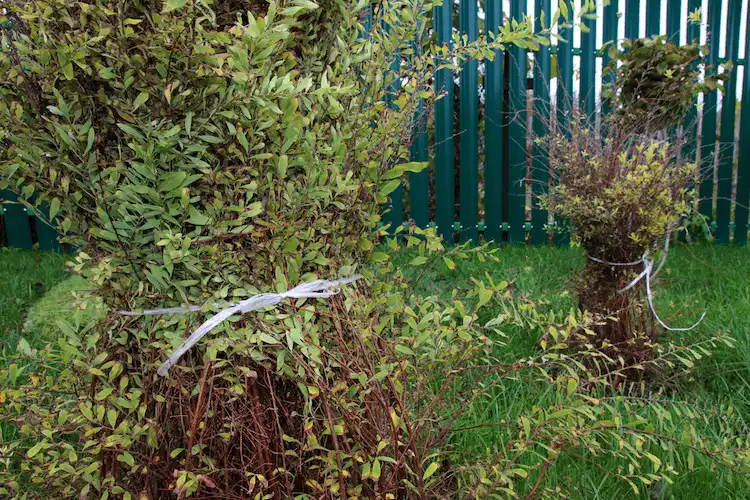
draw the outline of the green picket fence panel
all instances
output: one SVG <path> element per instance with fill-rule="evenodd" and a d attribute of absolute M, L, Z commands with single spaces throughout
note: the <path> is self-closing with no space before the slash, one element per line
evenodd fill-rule
<path fill-rule="evenodd" d="M 596 44 L 597 30 L 597 25 L 595 19 L 583 19 L 588 32 L 582 31 L 581 35 L 580 74 L 580 93 L 581 113 L 590 120 L 595 120 L 595 116 L 597 107 L 596 102 L 596 62 L 597 48 Z M 597 7 L 592 1 L 588 6 L 588 16 L 597 16 Z"/>
<path fill-rule="evenodd" d="M 3 216 L 9 246 L 24 249 L 31 249 L 33 245 L 31 227 L 28 213 L 22 205 L 14 203 L 17 199 L 16 194 L 10 191 L 0 191 L 0 198 L 11 203 L 6 203 L 2 204 Z"/>
<path fill-rule="evenodd" d="M 630 39 L 634 39 L 639 37 L 640 29 L 640 0 L 626 0 L 625 5 L 625 38 Z"/>
<path fill-rule="evenodd" d="M 571 27 L 561 27 L 559 33 L 563 40 L 559 41 L 556 48 L 557 56 L 557 82 L 556 97 L 557 125 L 563 132 L 568 125 L 574 103 L 573 77 L 574 73 L 574 33 Z M 566 221 L 556 217 L 555 245 L 564 246 L 569 244 L 569 232 Z"/>
<path fill-rule="evenodd" d="M 602 45 L 604 49 L 602 55 L 602 70 L 604 70 L 611 60 L 608 53 L 609 48 L 612 43 L 616 43 L 618 36 L 618 6 L 616 2 L 611 2 L 604 5 L 602 11 Z M 614 80 L 615 72 L 611 72 L 602 77 L 602 85 L 610 85 Z M 609 113 L 611 110 L 611 104 L 608 100 L 602 103 L 602 113 Z"/>
<path fill-rule="evenodd" d="M 429 171 L 425 169 L 420 172 L 409 172 L 409 209 L 410 219 L 419 227 L 427 227 L 430 221 L 429 206 Z M 414 136 L 410 151 L 412 160 L 418 162 L 429 162 L 428 123 L 424 103 L 420 101 L 415 118 L 414 129 Z M 422 54 L 422 40 L 415 40 L 413 45 L 414 53 L 418 56 Z"/>
<path fill-rule="evenodd" d="M 409 201 L 410 217 L 418 227 L 427 227 L 430 221 L 429 206 L 429 171 L 425 169 L 420 172 L 409 172 Z M 415 121 L 415 136 L 411 146 L 411 156 L 413 161 L 420 162 L 425 162 L 429 161 L 429 149 L 427 129 L 427 119 L 425 113 L 424 105 L 420 103 Z"/>
<path fill-rule="evenodd" d="M 667 34 L 669 41 L 678 44 L 680 43 L 680 25 L 683 14 L 681 11 L 682 7 L 682 0 L 667 0 L 667 11 L 666 15 L 667 25 Z M 687 40 L 690 44 L 690 39 L 688 36 Z"/>

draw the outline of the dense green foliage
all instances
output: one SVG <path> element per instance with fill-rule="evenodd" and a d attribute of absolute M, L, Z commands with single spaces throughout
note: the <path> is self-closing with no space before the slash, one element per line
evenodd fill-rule
<path fill-rule="evenodd" d="M 602 74 L 615 73 L 614 81 L 605 88 L 603 97 L 611 101 L 615 109 L 618 125 L 636 133 L 653 132 L 680 125 L 685 115 L 694 107 L 697 96 L 702 93 L 716 90 L 727 77 L 727 73 L 716 73 L 709 67 L 704 67 L 705 75 L 701 75 L 700 64 L 708 53 L 708 47 L 696 44 L 678 45 L 668 41 L 666 35 L 623 41 L 622 46 L 612 45 L 608 51 L 610 60 Z"/>

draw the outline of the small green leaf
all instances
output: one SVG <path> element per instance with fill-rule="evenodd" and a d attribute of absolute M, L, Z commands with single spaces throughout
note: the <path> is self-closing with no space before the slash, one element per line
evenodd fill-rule
<path fill-rule="evenodd" d="M 140 106 L 144 104 L 149 98 L 149 93 L 147 92 L 141 92 L 136 98 L 134 101 L 133 106 L 133 111 L 137 110 Z"/>
<path fill-rule="evenodd" d="M 578 386 L 578 381 L 574 378 L 569 378 L 567 384 L 567 393 L 569 396 L 575 392 Z"/>
<path fill-rule="evenodd" d="M 379 460 L 375 459 L 373 463 L 371 471 L 371 475 L 375 480 L 379 480 L 381 473 L 381 465 Z"/>
<path fill-rule="evenodd" d="M 163 181 L 159 185 L 158 190 L 163 193 L 166 193 L 180 187 L 187 176 L 187 173 L 183 171 L 176 172 L 171 172 L 165 175 Z"/>
<path fill-rule="evenodd" d="M 393 179 L 380 186 L 380 190 L 379 194 L 386 196 L 388 195 L 398 188 L 401 183 L 401 179 Z"/>
<path fill-rule="evenodd" d="M 162 12 L 167 13 L 171 12 L 175 10 L 184 8 L 186 6 L 187 0 L 167 0 L 164 4 Z"/>
<path fill-rule="evenodd" d="M 411 260 L 409 264 L 413 266 L 420 266 L 425 264 L 428 260 L 427 258 L 422 256 L 418 256 Z"/>
<path fill-rule="evenodd" d="M 28 450 L 26 454 L 28 458 L 32 458 L 37 455 L 42 448 L 47 446 L 47 442 L 45 441 L 41 441 Z"/>
<path fill-rule="evenodd" d="M 202 214 L 194 207 L 190 205 L 189 212 L 189 216 L 188 222 L 195 225 L 200 226 L 206 225 L 210 219 L 206 216 Z"/>
<path fill-rule="evenodd" d="M 122 454 L 118 455 L 117 459 L 121 462 L 123 462 L 127 464 L 132 467 L 134 464 L 134 459 L 132 455 L 127 451 L 124 451 Z"/>

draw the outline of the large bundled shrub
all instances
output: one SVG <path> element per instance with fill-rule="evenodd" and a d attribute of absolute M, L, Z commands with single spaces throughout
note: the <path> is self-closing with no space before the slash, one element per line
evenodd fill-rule
<path fill-rule="evenodd" d="M 424 28 L 418 21 L 432 5 L 397 1 L 377 6 L 371 30 L 365 33 L 360 22 L 368 3 L 328 2 L 322 10 L 311 1 L 280 2 L 217 16 L 207 1 L 170 0 L 156 7 L 152 2 L 7 2 L 2 34 L 9 50 L 0 54 L 0 137 L 6 145 L 0 155 L 4 182 L 21 193 L 28 207 L 54 219 L 65 239 L 79 250 L 72 267 L 91 282 L 111 311 L 107 318 L 80 331 L 63 324 L 67 335 L 34 356 L 43 363 L 34 378 L 44 389 L 26 396 L 14 390 L 10 416 L 34 444 L 23 452 L 29 461 L 7 463 L 7 474 L 19 473 L 25 490 L 67 497 L 109 494 L 158 498 L 165 494 L 227 497 L 312 495 L 373 496 L 433 491 L 437 488 L 430 456 L 443 432 L 434 433 L 437 404 L 417 411 L 426 393 L 411 389 L 435 369 L 471 361 L 487 347 L 468 321 L 430 302 L 414 309 L 404 301 L 398 282 L 378 285 L 371 294 L 363 282 L 341 299 L 321 302 L 302 299 L 224 323 L 162 379 L 155 374 L 159 365 L 200 322 L 200 314 L 128 318 L 115 312 L 198 304 L 208 314 L 220 304 L 262 292 L 284 291 L 305 280 L 348 276 L 358 271 L 376 242 L 380 208 L 405 172 L 423 167 L 406 163 L 411 126 L 421 98 L 429 108 L 435 98 L 431 76 L 440 63 L 451 68 L 469 56 L 483 57 L 504 42 L 535 42 L 528 24 L 521 24 L 492 42 L 458 43 L 453 51 L 425 45 L 418 58 L 412 46 Z M 407 60 L 398 95 L 391 94 L 395 75 L 385 76 L 397 54 Z M 15 368 L 2 374 L 13 385 L 19 381 Z M 368 257 L 378 263 L 387 256 L 372 252 Z M 25 406 L 30 413 L 15 420 Z"/>

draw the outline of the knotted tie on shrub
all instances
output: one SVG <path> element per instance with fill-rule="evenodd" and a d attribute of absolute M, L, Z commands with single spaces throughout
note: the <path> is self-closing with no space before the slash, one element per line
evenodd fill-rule
<path fill-rule="evenodd" d="M 640 260 L 626 263 L 617 263 L 609 262 L 587 255 L 590 260 L 602 264 L 610 266 L 623 267 L 634 266 L 642 264 L 644 268 L 642 272 L 633 279 L 629 284 L 618 291 L 618 293 L 623 293 L 634 287 L 638 283 L 645 278 L 648 304 L 654 317 L 661 326 L 667 330 L 672 331 L 689 331 L 694 329 L 702 322 L 706 315 L 707 311 L 704 311 L 699 320 L 691 326 L 686 328 L 677 328 L 668 326 L 658 315 L 653 304 L 653 296 L 651 288 L 651 280 L 657 276 L 665 264 L 668 254 L 671 232 L 668 230 L 664 250 L 664 255 L 659 265 L 655 271 L 653 270 L 654 260 L 649 258 L 649 251 L 645 252 Z"/>
<path fill-rule="evenodd" d="M 301 284 L 284 293 L 264 293 L 253 296 L 248 299 L 227 307 L 211 317 L 192 333 L 188 339 L 160 366 L 157 372 L 159 376 L 165 376 L 170 368 L 194 345 L 202 338 L 226 319 L 235 314 L 242 314 L 278 304 L 283 298 L 328 298 L 340 292 L 331 288 L 350 283 L 363 277 L 358 274 L 347 278 L 338 280 L 317 280 Z M 129 316 L 141 316 L 196 312 L 201 310 L 201 306 L 183 307 L 136 311 L 118 311 L 119 314 Z"/>

